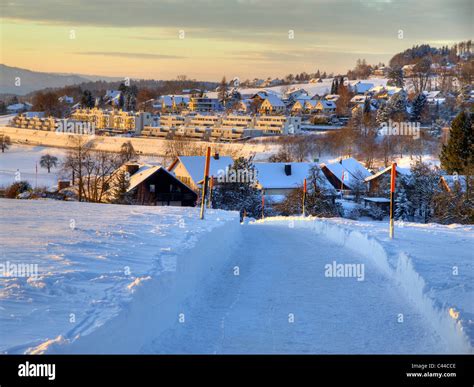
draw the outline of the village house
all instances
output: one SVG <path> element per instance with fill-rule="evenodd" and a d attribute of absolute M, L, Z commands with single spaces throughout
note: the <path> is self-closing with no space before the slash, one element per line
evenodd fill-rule
<path fill-rule="evenodd" d="M 346 190 L 351 191 L 357 189 L 364 189 L 361 187 L 365 186 L 365 179 L 372 175 L 359 161 L 351 157 L 350 158 L 343 159 L 338 162 L 325 164 L 321 164 L 321 169 L 334 188 L 338 190 Z"/>
<path fill-rule="evenodd" d="M 358 82 L 352 85 L 352 88 L 355 94 L 364 94 L 374 87 L 374 84 L 372 83 L 358 81 Z"/>
<path fill-rule="evenodd" d="M 314 111 L 318 113 L 326 114 L 330 114 L 335 112 L 336 110 L 336 103 L 332 101 L 325 100 L 322 100 L 318 101 L 314 108 Z"/>
<path fill-rule="evenodd" d="M 311 113 L 315 112 L 315 109 L 319 101 L 318 100 L 310 99 L 311 100 L 306 100 L 304 104 L 304 111 L 307 113 Z"/>
<path fill-rule="evenodd" d="M 382 169 L 376 173 L 365 178 L 364 180 L 367 185 L 367 194 L 370 196 L 376 196 L 385 194 L 389 192 L 390 186 L 390 181 L 392 166 L 387 167 Z M 404 176 L 409 176 L 410 172 L 409 168 L 396 167 L 396 174 L 397 178 Z"/>
<path fill-rule="evenodd" d="M 265 195 L 271 197 L 276 202 L 281 200 L 293 190 L 303 186 L 304 180 L 309 178 L 312 166 L 313 167 L 318 165 L 314 163 L 300 162 L 282 163 L 255 163 L 254 165 L 257 172 L 257 186 Z M 332 196 L 336 194 L 335 190 L 327 179 L 322 175 L 320 190 L 327 196 Z"/>
<path fill-rule="evenodd" d="M 259 111 L 262 114 L 282 114 L 286 111 L 286 106 L 282 100 L 278 97 L 274 95 L 268 95 L 265 99 L 260 106 Z"/>
<path fill-rule="evenodd" d="M 178 156 L 167 169 L 171 173 L 178 179 L 196 192 L 200 189 L 200 183 L 204 176 L 205 160 L 205 156 Z M 233 161 L 232 157 L 222 156 L 215 154 L 211 159 L 209 172 L 210 176 L 216 177 L 220 171 L 225 171 L 226 168 L 233 165 Z"/>
<path fill-rule="evenodd" d="M 197 201 L 198 195 L 189 187 L 164 168 L 159 166 L 129 162 L 118 170 L 125 171 L 129 174 L 129 185 L 127 189 L 127 194 L 129 194 L 133 204 L 161 206 L 195 206 Z M 109 202 L 113 194 L 113 188 L 108 191 L 107 197 Z"/>

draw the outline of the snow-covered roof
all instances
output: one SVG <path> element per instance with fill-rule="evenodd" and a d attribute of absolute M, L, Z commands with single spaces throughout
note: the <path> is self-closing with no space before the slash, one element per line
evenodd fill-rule
<path fill-rule="evenodd" d="M 204 175 L 205 160 L 205 156 L 179 156 L 177 160 L 167 169 L 172 170 L 178 160 L 182 163 L 188 172 L 195 184 L 197 184 L 203 179 Z M 219 156 L 218 160 L 211 156 L 210 162 L 209 175 L 216 177 L 220 170 L 224 170 L 228 167 L 233 165 L 233 158 L 226 156 Z"/>
<path fill-rule="evenodd" d="M 319 101 L 311 99 L 310 100 L 306 100 L 305 102 L 305 106 L 309 107 L 310 108 L 314 108 L 317 104 Z"/>
<path fill-rule="evenodd" d="M 336 107 L 336 105 L 334 101 L 322 100 L 318 102 L 320 102 L 324 109 L 335 109 Z"/>
<path fill-rule="evenodd" d="M 121 92 L 122 91 L 116 90 L 106 90 L 106 92 L 105 97 L 108 98 L 114 99 L 120 96 Z"/>
<path fill-rule="evenodd" d="M 390 199 L 381 197 L 364 197 L 363 200 L 368 202 L 379 203 L 390 203 Z"/>
<path fill-rule="evenodd" d="M 165 95 L 160 97 L 160 100 L 163 105 L 167 107 L 171 107 L 173 103 L 172 97 L 168 95 Z"/>
<path fill-rule="evenodd" d="M 353 87 L 356 93 L 361 94 L 368 92 L 371 89 L 375 86 L 373 83 L 360 82 L 360 81 L 353 85 Z"/>
<path fill-rule="evenodd" d="M 165 168 L 161 166 L 146 164 L 139 164 L 139 168 L 134 174 L 130 176 L 129 185 L 127 192 L 132 190 L 148 178 L 160 170 L 160 169 L 171 176 L 175 179 L 177 178 Z M 182 182 L 180 181 L 180 184 L 187 185 Z M 190 190 L 192 189 L 188 187 Z"/>
<path fill-rule="evenodd" d="M 283 162 L 273 163 L 260 162 L 254 164 L 257 172 L 257 180 L 262 189 L 291 189 L 303 186 L 304 178 L 309 178 L 311 168 L 318 165 L 316 163 L 296 162 L 287 163 Z M 333 187 L 323 174 L 321 174 L 323 185 L 320 189 L 324 191 L 334 191 Z M 291 174 L 287 175 L 285 172 L 285 165 L 291 165 Z"/>
<path fill-rule="evenodd" d="M 367 96 L 363 95 L 356 95 L 349 101 L 352 103 L 364 103 L 367 98 Z"/>
<path fill-rule="evenodd" d="M 336 101 L 341 97 L 337 94 L 329 94 L 324 97 L 324 100 L 331 101 Z"/>
<path fill-rule="evenodd" d="M 384 92 L 388 94 L 387 95 L 391 96 L 398 93 L 403 89 L 398 87 L 392 86 L 387 86 L 379 85 L 370 89 L 369 92 L 376 94 Z"/>
<path fill-rule="evenodd" d="M 351 158 L 342 159 L 342 161 L 333 163 L 325 164 L 321 164 L 321 166 L 325 166 L 328 170 L 338 178 L 341 179 L 343 175 L 343 173 L 347 171 L 351 177 L 360 180 L 364 180 L 372 174 L 359 162 L 355 159 L 351 157 Z M 350 185 L 350 178 L 348 182 Z"/>
<path fill-rule="evenodd" d="M 284 107 L 286 106 L 280 98 L 275 95 L 270 94 L 264 99 L 267 101 L 271 104 L 272 107 Z"/>
<path fill-rule="evenodd" d="M 23 104 L 24 103 L 17 103 L 19 104 L 14 104 L 7 106 L 7 110 L 15 111 L 18 110 L 26 109 L 30 107 L 32 105 L 27 103 Z"/>
<path fill-rule="evenodd" d="M 436 98 L 440 93 L 440 91 L 423 91 L 423 93 L 428 99 L 432 98 Z"/>
<path fill-rule="evenodd" d="M 380 176 L 390 171 L 392 167 L 390 166 L 387 167 L 380 170 L 376 173 L 373 175 L 368 176 L 370 177 L 365 178 L 365 181 L 368 182 L 379 177 Z M 406 175 L 412 174 L 409 168 L 399 167 L 397 165 L 396 172 L 397 170 L 397 174 Z"/>
<path fill-rule="evenodd" d="M 152 175 L 161 168 L 163 167 L 159 166 L 156 166 L 145 164 L 141 165 L 137 172 L 130 176 L 128 191 L 132 190 L 142 182 Z"/>

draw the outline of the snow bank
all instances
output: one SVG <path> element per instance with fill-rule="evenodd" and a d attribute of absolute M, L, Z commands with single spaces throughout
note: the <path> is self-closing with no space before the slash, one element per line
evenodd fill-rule
<path fill-rule="evenodd" d="M 202 236 L 193 247 L 183 252 L 172 259 L 175 264 L 169 267 L 159 274 L 149 278 L 147 282 L 137 287 L 131 302 L 124 306 L 118 315 L 90 334 L 82 336 L 80 332 L 70 332 L 65 338 L 68 345 L 64 345 L 65 341 L 54 341 L 44 352 L 50 353 L 65 353 L 70 354 L 85 353 L 130 354 L 137 353 L 154 338 L 174 325 L 178 319 L 186 319 L 186 315 L 179 309 L 185 300 L 193 295 L 200 283 L 217 271 L 225 264 L 233 245 L 238 243 L 239 235 L 241 228 L 240 223 L 236 220 L 227 223 Z"/>
<path fill-rule="evenodd" d="M 304 218 L 300 217 L 274 217 L 263 220 L 263 222 L 278 222 L 287 225 L 289 221 L 292 227 L 308 228 L 338 244 L 374 262 L 382 273 L 393 280 L 402 290 L 407 299 L 422 313 L 433 328 L 445 342 L 446 347 L 450 353 L 473 353 L 474 336 L 470 335 L 472 322 L 473 293 L 472 289 L 468 289 L 466 298 L 455 308 L 449 307 L 443 298 L 438 299 L 437 289 L 444 285 L 434 281 L 427 283 L 423 277 L 426 272 L 418 273 L 413 262 L 418 258 L 405 251 L 388 246 L 388 241 L 371 235 L 378 235 L 370 228 L 374 224 L 369 222 L 367 228 L 362 226 L 359 231 L 353 226 L 364 222 L 345 221 L 341 223 L 338 219 L 325 219 L 309 217 Z M 417 242 L 422 245 L 429 245 L 430 240 L 426 238 Z M 474 272 L 470 271 L 466 285 L 472 284 L 472 278 Z M 460 318 L 459 309 L 467 314 L 465 319 Z M 470 260 L 467 267 L 471 268 L 470 262 L 472 258 L 467 251 L 466 260 Z M 442 257 L 449 262 L 453 261 L 453 255 Z M 454 302 L 455 297 L 451 296 L 449 301 Z M 456 236 L 462 240 L 463 233 Z M 438 229 L 445 227 L 438 225 Z M 441 270 L 440 266 L 434 267 Z M 434 271 L 432 264 L 430 269 Z"/>
<path fill-rule="evenodd" d="M 24 201 L 0 199 L 3 227 L 0 227 L 1 263 L 38 265 L 35 278 L 22 276 L 0 276 L 0 353 L 90 352 L 133 353 L 151 332 L 156 332 L 177 317 L 179 301 L 190 295 L 197 283 L 225 261 L 228 248 L 238 237 L 240 226 L 238 213 L 213 210 L 208 210 L 204 221 L 199 220 L 199 208 L 130 206 L 50 201 Z M 120 332 L 132 332 L 122 337 Z"/>

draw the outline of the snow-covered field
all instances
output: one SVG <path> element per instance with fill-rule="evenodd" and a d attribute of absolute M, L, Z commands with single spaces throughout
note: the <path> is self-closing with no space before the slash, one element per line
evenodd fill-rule
<path fill-rule="evenodd" d="M 58 179 L 60 176 L 60 166 L 51 169 L 49 174 L 46 169 L 40 167 L 40 158 L 44 155 L 49 154 L 58 158 L 59 164 L 65 154 L 65 149 L 36 146 L 26 146 L 13 144 L 4 153 L 0 153 L 0 187 L 5 187 L 14 183 L 17 175 L 19 176 L 18 179 L 28 181 L 32 187 L 48 187 L 57 186 Z"/>
<path fill-rule="evenodd" d="M 328 94 L 330 94 L 333 78 L 328 78 L 319 83 L 297 83 L 289 85 L 284 85 L 261 88 L 239 88 L 238 91 L 244 95 L 252 95 L 264 90 L 273 91 L 277 96 L 282 96 L 282 90 L 302 89 L 306 90 L 310 96 L 318 95 L 321 96 Z M 353 85 L 359 82 L 364 83 L 372 83 L 374 87 L 381 86 L 386 86 L 388 78 L 372 77 L 365 80 L 357 80 L 349 81 L 350 84 Z M 205 94 L 211 98 L 217 98 L 217 92 L 209 92 Z"/>
<path fill-rule="evenodd" d="M 37 264 L 37 276 L 23 277 L 0 277 L 0 351 L 24 352 L 60 335 L 72 341 L 78 335 L 84 335 L 93 331 L 124 309 L 137 288 L 150 279 L 158 277 L 171 281 L 164 273 L 176 270 L 176 258 L 195 246 L 200 236 L 229 222 L 238 223 L 238 213 L 209 210 L 205 222 L 198 219 L 198 209 L 170 207 L 165 208 L 153 207 L 106 205 L 51 201 L 27 201 L 0 199 L 1 222 L 0 226 L 1 264 Z M 164 295 L 154 294 L 154 298 L 159 299 Z"/>
<path fill-rule="evenodd" d="M 395 240 L 388 240 L 386 222 L 358 222 L 340 219 L 274 218 L 239 225 L 237 213 L 210 210 L 205 221 L 198 220 L 198 209 L 105 205 L 70 202 L 0 200 L 2 222 L 0 232 L 2 262 L 38 264 L 38 278 L 0 277 L 0 351 L 11 353 L 377 353 L 472 353 L 474 309 L 473 227 L 406 224 L 397 224 Z M 335 263 L 363 268 L 360 277 L 327 277 L 326 266 Z"/>

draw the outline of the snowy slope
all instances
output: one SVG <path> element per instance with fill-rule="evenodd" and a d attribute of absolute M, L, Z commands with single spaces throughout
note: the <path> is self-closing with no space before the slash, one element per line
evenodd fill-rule
<path fill-rule="evenodd" d="M 65 149 L 44 147 L 38 146 L 26 146 L 13 144 L 10 148 L 3 153 L 0 153 L 0 187 L 4 187 L 10 185 L 15 182 L 15 176 L 19 171 L 21 180 L 27 180 L 33 188 L 37 182 L 37 187 L 46 187 L 57 186 L 57 182 L 60 175 L 60 164 L 66 153 Z M 42 156 L 48 154 L 58 158 L 59 163 L 57 168 L 52 168 L 49 174 L 46 169 L 40 167 L 39 163 Z M 38 173 L 36 174 L 36 164 Z"/>
<path fill-rule="evenodd" d="M 124 310 L 134 293 L 143 283 L 160 276 L 165 272 L 175 270 L 179 256 L 193 248 L 201 236 L 229 222 L 238 224 L 238 213 L 209 210 L 205 222 L 198 220 L 198 208 L 124 206 L 70 202 L 44 201 L 23 201 L 1 199 L 0 204 L 1 221 L 0 228 L 1 262 L 38 264 L 38 278 L 0 277 L 0 352 L 17 353 L 47 343 L 39 352 L 48 347 L 48 341 L 61 336 L 72 341 L 76 336 L 90 333 Z"/>
<path fill-rule="evenodd" d="M 320 83 L 301 83 L 289 85 L 284 85 L 270 87 L 260 88 L 239 88 L 238 91 L 243 95 L 253 95 L 259 92 L 266 90 L 276 93 L 280 98 L 283 90 L 289 89 L 290 90 L 303 89 L 307 91 L 310 97 L 312 97 L 317 94 L 317 95 L 322 96 L 330 93 L 333 78 L 329 78 L 324 80 Z M 359 80 L 349 81 L 350 85 L 354 85 L 359 82 L 366 83 L 371 83 L 375 86 L 386 86 L 387 82 L 387 78 L 371 78 L 367 80 Z M 205 94 L 211 98 L 217 98 L 217 92 L 209 92 Z"/>
<path fill-rule="evenodd" d="M 466 353 L 472 352 L 473 288 L 473 227 L 397 224 L 396 239 L 389 241 L 385 223 L 348 221 L 343 219 L 273 218 L 240 226 L 236 212 L 209 211 L 205 221 L 198 220 L 198 209 L 103 205 L 71 202 L 0 200 L 3 223 L 0 232 L 2 262 L 37 263 L 39 268 L 38 278 L 0 278 L 0 351 L 11 353 Z M 325 266 L 333 262 L 364 266 L 364 278 L 327 278 Z M 453 266 L 458 268 L 458 275 L 451 274 Z"/>

